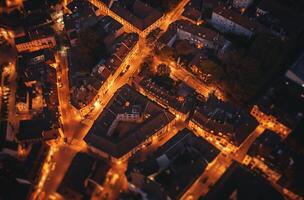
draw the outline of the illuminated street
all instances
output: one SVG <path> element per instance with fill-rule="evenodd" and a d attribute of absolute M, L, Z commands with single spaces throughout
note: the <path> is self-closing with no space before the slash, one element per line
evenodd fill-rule
<path fill-rule="evenodd" d="M 268 60 L 279 60 L 280 49 L 288 48 L 291 53 L 300 50 L 282 26 L 276 33 L 273 25 L 265 26 L 270 21 L 261 17 L 272 12 L 263 8 L 265 0 L 257 1 L 206 2 L 198 0 L 179 0 L 159 2 L 137 1 L 67 0 L 53 3 L 43 0 L 41 4 L 18 1 L 4 1 L 0 8 L 0 101 L 2 141 L 1 152 L 12 159 L 7 163 L 19 161 L 16 169 L 0 162 L 1 170 L 8 170 L 12 177 L 3 177 L 8 188 L 26 187 L 26 195 L 16 192 L 7 196 L 0 194 L 0 199 L 20 199 L 16 195 L 22 195 L 24 199 L 36 200 L 53 199 L 92 199 L 96 200 L 135 199 L 171 199 L 194 200 L 202 198 L 209 200 L 231 198 L 240 199 L 236 193 L 251 195 L 241 187 L 239 180 L 246 182 L 248 177 L 253 176 L 259 184 L 268 186 L 259 198 L 303 200 L 304 192 L 298 169 L 302 169 L 303 144 L 299 135 L 303 118 L 302 110 L 304 77 L 298 74 L 298 61 L 288 70 L 294 79 L 278 78 L 270 84 L 271 77 L 268 73 L 278 74 L 278 68 L 266 73 L 265 66 L 282 65 L 291 62 L 291 58 L 273 63 Z M 292 80 L 297 85 L 296 90 L 285 95 L 281 94 L 282 88 L 289 86 Z M 297 102 L 286 105 L 287 97 Z M 257 79 L 263 74 L 265 70 L 265 80 Z M 295 3 L 293 9 L 300 6 Z"/>

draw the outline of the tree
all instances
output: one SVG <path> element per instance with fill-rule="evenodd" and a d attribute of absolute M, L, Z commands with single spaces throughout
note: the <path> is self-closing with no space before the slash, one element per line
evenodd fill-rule
<path fill-rule="evenodd" d="M 265 70 L 271 70 L 272 67 L 277 68 L 275 67 L 279 66 L 282 61 L 283 60 L 286 49 L 288 48 L 286 44 L 277 37 L 271 35 L 265 34 L 260 34 L 258 35 L 257 35 L 250 49 L 251 54 L 258 60 L 261 62 L 261 67 Z"/>
<path fill-rule="evenodd" d="M 79 47 L 77 52 L 79 60 L 79 62 L 83 70 L 87 71 L 91 71 L 91 70 L 99 61 L 106 53 L 106 50 L 105 45 L 102 39 L 97 32 L 89 28 L 85 30 L 80 32 L 79 37 Z"/>
<path fill-rule="evenodd" d="M 204 74 L 210 74 L 213 78 L 217 82 L 222 79 L 223 79 L 224 75 L 224 73 L 223 68 L 219 66 L 215 63 L 212 61 L 208 59 L 202 62 L 202 69 L 201 69 Z"/>
<path fill-rule="evenodd" d="M 159 64 L 157 67 L 157 72 L 159 76 L 170 76 L 171 71 L 170 67 L 165 64 Z"/>

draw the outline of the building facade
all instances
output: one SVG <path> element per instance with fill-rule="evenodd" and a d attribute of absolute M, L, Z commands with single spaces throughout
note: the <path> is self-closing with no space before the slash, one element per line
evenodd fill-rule
<path fill-rule="evenodd" d="M 20 40 L 16 40 L 16 47 L 18 52 L 31 52 L 36 51 L 47 48 L 54 48 L 56 45 L 56 41 L 54 37 L 52 36 L 47 36 L 49 37 L 38 38 L 40 39 L 30 40 L 30 39 L 22 41 Z"/>
<path fill-rule="evenodd" d="M 233 7 L 238 8 L 247 8 L 252 4 L 254 0 L 233 0 Z"/>
<path fill-rule="evenodd" d="M 219 7 L 215 9 L 214 10 L 212 14 L 211 22 L 215 28 L 216 28 L 222 32 L 231 33 L 244 36 L 248 38 L 251 38 L 254 34 L 254 30 L 255 26 L 254 25 L 247 17 L 243 16 L 228 8 L 223 7 Z"/>

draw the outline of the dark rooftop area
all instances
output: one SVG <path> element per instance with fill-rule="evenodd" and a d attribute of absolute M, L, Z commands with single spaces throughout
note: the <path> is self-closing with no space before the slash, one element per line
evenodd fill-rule
<path fill-rule="evenodd" d="M 90 155 L 86 153 L 78 153 L 73 159 L 71 164 L 66 173 L 57 191 L 63 196 L 68 198 L 70 192 L 77 193 L 81 196 L 88 198 L 88 197 L 85 191 L 87 186 L 86 181 L 88 179 L 92 179 L 100 184 L 102 184 L 104 180 L 109 167 L 106 162 L 94 156 Z"/>
<path fill-rule="evenodd" d="M 153 174 L 155 182 L 159 184 L 172 199 L 178 199 L 192 184 L 196 179 L 204 170 L 209 163 L 218 155 L 219 151 L 213 146 L 202 138 L 195 135 L 189 129 L 184 129 L 179 132 L 172 138 L 155 152 L 152 158 L 143 162 L 132 165 L 133 169 L 136 169 L 146 176 Z M 182 174 L 184 176 L 178 176 Z"/>
<path fill-rule="evenodd" d="M 115 157 L 119 157 L 125 154 L 151 136 L 170 122 L 174 117 L 173 115 L 149 100 L 145 97 L 135 91 L 134 89 L 127 85 L 125 85 L 116 92 L 105 109 L 95 122 L 85 139 L 87 143 L 106 152 Z"/>
<path fill-rule="evenodd" d="M 236 195 L 237 200 L 284 200 L 284 197 L 270 185 L 267 180 L 256 174 L 251 172 L 247 169 L 235 162 L 228 169 L 223 175 L 219 181 L 214 185 L 205 197 L 201 197 L 200 200 L 226 200 Z"/>
<path fill-rule="evenodd" d="M 201 106 L 196 109 L 191 119 L 197 124 L 203 128 L 211 131 L 217 134 L 221 133 L 227 136 L 233 142 L 238 146 L 244 141 L 251 132 L 255 129 L 258 124 L 257 120 L 248 113 L 230 102 L 224 102 L 220 100 L 214 95 L 210 95 L 205 103 Z"/>
<path fill-rule="evenodd" d="M 140 30 L 142 31 L 152 24 L 161 17 L 162 17 L 162 13 L 144 3 L 139 0 L 134 0 L 130 1 L 122 0 L 124 1 L 115 2 L 111 8 L 114 12 L 136 27 Z"/>

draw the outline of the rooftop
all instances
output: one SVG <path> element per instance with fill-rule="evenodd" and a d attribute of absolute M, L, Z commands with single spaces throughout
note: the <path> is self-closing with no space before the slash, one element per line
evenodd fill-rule
<path fill-rule="evenodd" d="M 298 84 L 302 87 L 304 87 L 304 52 L 303 52 L 294 63 L 286 73 L 285 76 L 292 80 Z"/>
<path fill-rule="evenodd" d="M 117 31 L 123 27 L 123 25 L 118 22 L 111 17 L 107 15 L 107 16 L 102 17 L 98 22 L 97 24 L 97 28 L 99 28 L 103 31 L 106 31 L 106 33 L 111 34 L 117 33 L 115 32 Z"/>
<path fill-rule="evenodd" d="M 304 195 L 304 191 L 303 190 L 304 184 L 302 180 L 303 178 L 303 174 L 301 170 L 304 166 L 304 158 L 302 154 L 296 151 L 291 148 L 289 143 L 284 140 L 277 134 L 268 130 L 266 130 L 263 134 L 259 136 L 250 148 L 248 153 L 252 156 L 257 157 L 263 160 L 263 162 L 267 165 L 272 169 L 278 172 L 282 175 L 278 182 L 281 185 L 300 195 Z"/>
<path fill-rule="evenodd" d="M 179 20 L 175 22 L 177 26 L 177 29 L 183 30 L 187 32 L 189 32 L 196 36 L 201 37 L 207 40 L 213 40 L 218 39 L 224 40 L 224 38 L 217 32 L 203 26 L 199 26 L 190 22 L 191 21 L 185 20 Z"/>
<path fill-rule="evenodd" d="M 294 163 L 293 162 L 292 155 L 292 151 L 290 151 L 284 143 L 279 135 L 274 132 L 270 131 L 266 130 L 268 131 L 263 132 L 263 134 L 258 137 L 251 147 L 249 151 L 249 155 L 254 156 L 258 156 L 265 159 L 266 164 L 270 165 L 271 167 L 277 171 L 281 172 L 288 168 L 290 164 Z"/>
<path fill-rule="evenodd" d="M 33 40 L 37 40 L 42 38 L 46 38 L 54 35 L 54 32 L 52 28 L 48 26 L 43 26 L 45 27 L 36 28 L 38 29 L 33 29 L 27 32 L 25 36 L 23 36 L 15 38 L 15 44 L 20 44 L 32 41 Z"/>
<path fill-rule="evenodd" d="M 24 18 L 22 22 L 23 27 L 28 30 L 31 29 L 43 26 L 52 24 L 53 22 L 49 13 L 40 10 L 40 11 L 29 12 Z"/>
<path fill-rule="evenodd" d="M 183 13 L 181 14 L 185 17 L 191 20 L 196 21 L 200 20 L 201 16 L 201 11 L 196 9 L 192 7 L 188 7 L 190 8 L 185 9 Z"/>
<path fill-rule="evenodd" d="M 38 139 L 38 140 L 43 138 L 43 131 L 48 130 L 49 130 L 49 125 L 47 121 L 41 118 L 42 119 L 26 120 L 20 121 L 19 132 L 17 135 L 17 139 L 20 141 L 34 140 Z"/>
<path fill-rule="evenodd" d="M 22 53 L 21 55 L 25 62 L 25 64 L 30 65 L 34 65 L 38 64 L 45 63 L 51 64 L 56 62 L 55 60 L 55 56 L 53 52 L 49 49 L 42 49 L 42 50 L 31 52 Z"/>
<path fill-rule="evenodd" d="M 182 19 L 176 21 L 172 23 L 167 31 L 160 37 L 158 41 L 166 44 L 176 35 L 177 31 L 182 31 L 190 33 L 195 36 L 198 37 L 202 38 L 206 40 L 213 41 L 217 40 L 221 44 L 225 43 L 225 38 L 215 31 L 210 29 L 203 26 L 199 26 L 189 21 L 189 20 Z"/>
<path fill-rule="evenodd" d="M 229 102 L 224 102 L 218 99 L 215 95 L 211 94 L 208 98 L 206 103 L 202 107 L 198 107 L 193 114 L 192 119 L 195 123 L 199 124 L 202 128 L 210 130 L 217 134 L 221 133 L 224 134 L 232 140 L 235 144 L 239 146 L 256 127 L 258 123 L 255 119 L 243 110 L 237 107 Z"/>
<path fill-rule="evenodd" d="M 193 107 L 192 96 L 195 92 L 195 90 L 183 82 L 177 83 L 173 90 L 171 86 L 166 86 L 162 83 L 166 83 L 170 82 L 167 80 L 173 80 L 169 78 L 163 79 L 162 77 L 154 76 L 156 77 L 149 78 L 145 78 L 140 81 L 140 86 L 143 87 L 154 95 L 158 98 L 160 102 L 165 103 L 163 104 L 168 105 L 181 112 L 185 113 L 189 112 L 192 108 Z M 167 88 L 169 87 L 170 89 Z"/>
<path fill-rule="evenodd" d="M 142 2 L 138 0 L 132 1 L 128 1 L 124 0 L 126 1 L 116 1 L 111 8 L 114 12 L 120 16 L 140 30 L 142 31 L 144 30 L 151 25 L 161 17 L 162 17 L 162 13 Z"/>
<path fill-rule="evenodd" d="M 124 34 L 119 38 L 120 42 L 119 41 L 114 50 L 114 51 L 110 57 L 106 62 L 105 65 L 112 73 L 119 67 L 127 56 L 128 54 L 136 44 L 139 38 L 137 34 L 135 33 L 126 33 L 128 34 Z"/>
<path fill-rule="evenodd" d="M 82 197 L 91 195 L 86 192 L 87 183 L 86 185 L 87 179 L 91 179 L 95 181 L 101 185 L 105 179 L 106 174 L 109 169 L 109 167 L 104 160 L 102 160 L 94 156 L 84 153 L 78 153 L 73 159 L 62 181 L 57 190 L 61 195 L 67 198 L 69 197 L 69 193 L 72 192 L 77 194 Z"/>
<path fill-rule="evenodd" d="M 244 27 L 249 30 L 254 31 L 260 31 L 258 30 L 262 29 L 262 25 L 252 20 L 246 16 L 242 15 L 234 10 L 223 5 L 219 5 L 213 9 L 213 12 L 224 17 L 224 18 L 228 19 L 241 26 Z"/>
<path fill-rule="evenodd" d="M 140 144 L 159 130 L 168 124 L 174 117 L 173 115 L 137 92 L 128 85 L 125 85 L 117 91 L 112 98 L 107 106 L 95 122 L 94 124 L 85 138 L 86 142 L 91 145 L 117 158 L 121 157 Z"/>
<path fill-rule="evenodd" d="M 135 164 L 134 168 L 147 176 L 153 174 L 155 182 L 157 182 L 172 199 L 178 199 L 192 184 L 203 171 L 210 162 L 218 155 L 219 151 L 213 146 L 202 138 L 197 136 L 188 129 L 183 129 L 166 143 L 158 149 L 152 159 L 147 160 L 142 163 Z M 147 169 L 152 167 L 151 160 L 155 162 L 156 167 L 152 171 Z"/>
<path fill-rule="evenodd" d="M 205 197 L 201 197 L 200 200 L 212 200 L 225 199 L 229 199 L 237 193 L 237 199 L 255 200 L 258 199 L 270 199 L 283 200 L 284 198 L 278 191 L 269 184 L 267 180 L 260 176 L 256 174 L 251 172 L 239 164 L 234 162 L 226 171 L 222 176 L 219 181 L 217 181 L 209 191 Z"/>
<path fill-rule="evenodd" d="M 95 14 L 94 10 L 98 9 L 92 4 L 88 1 L 78 0 L 72 0 L 67 6 L 73 13 L 77 13 L 82 17 L 87 17 Z"/>

